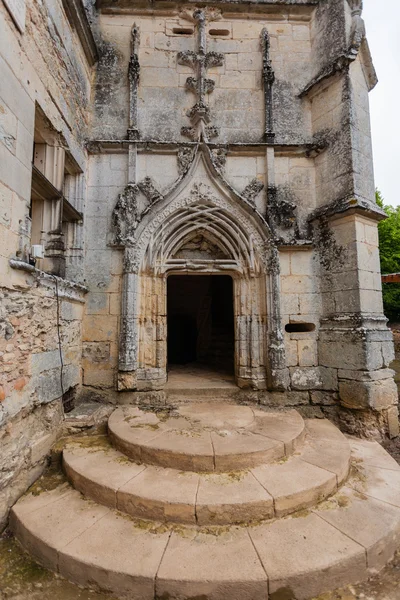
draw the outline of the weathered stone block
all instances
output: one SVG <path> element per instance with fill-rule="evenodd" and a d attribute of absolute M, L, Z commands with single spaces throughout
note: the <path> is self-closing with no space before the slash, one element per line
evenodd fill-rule
<path fill-rule="evenodd" d="M 84 321 L 83 326 L 83 341 L 108 341 L 117 338 L 117 331 L 118 321 L 116 316 L 108 315 L 106 316 L 87 316 Z"/>
<path fill-rule="evenodd" d="M 398 436 L 400 432 L 399 421 L 399 411 L 397 406 L 393 406 L 387 410 L 387 419 L 389 435 L 392 439 Z"/>
<path fill-rule="evenodd" d="M 55 443 L 57 439 L 57 430 L 48 433 L 36 440 L 32 441 L 30 451 L 30 458 L 32 465 L 33 465 L 39 462 L 48 455 L 52 447 Z"/>
<path fill-rule="evenodd" d="M 317 352 L 316 341 L 312 340 L 300 340 L 297 342 L 298 346 L 298 359 L 300 367 L 311 367 L 317 365 Z"/>
<path fill-rule="evenodd" d="M 337 369 L 318 366 L 321 377 L 322 383 L 321 389 L 326 390 L 338 390 L 338 373 Z"/>
<path fill-rule="evenodd" d="M 396 383 L 391 379 L 369 382 L 351 381 L 343 381 L 339 382 L 339 392 L 341 404 L 346 408 L 359 409 L 371 408 L 375 410 L 379 410 L 386 409 L 398 403 L 398 393 Z"/>
<path fill-rule="evenodd" d="M 320 391 L 311 391 L 310 394 L 311 403 L 316 405 L 327 406 L 335 405 L 339 403 L 339 396 L 336 392 Z"/>
<path fill-rule="evenodd" d="M 290 368 L 291 385 L 293 389 L 302 390 L 306 390 L 319 389 L 323 386 L 321 374 L 317 367 L 313 368 L 309 368 L 303 367 L 304 368 L 297 367 L 299 368 Z"/>

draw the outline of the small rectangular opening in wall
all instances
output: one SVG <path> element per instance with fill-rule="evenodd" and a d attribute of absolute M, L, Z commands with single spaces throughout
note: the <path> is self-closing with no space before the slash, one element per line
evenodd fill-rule
<path fill-rule="evenodd" d="M 225 37 L 230 35 L 230 31 L 227 29 L 211 29 L 209 30 L 209 34 L 210 36 L 221 37 Z"/>
<path fill-rule="evenodd" d="M 180 28 L 176 27 L 178 28 L 173 28 L 173 34 L 178 35 L 192 35 L 194 32 L 195 31 L 191 28 Z"/>
<path fill-rule="evenodd" d="M 297 322 L 295 323 L 287 323 L 285 327 L 285 331 L 289 333 L 296 333 L 311 332 L 315 330 L 315 324 L 313 323 L 305 323 Z"/>
<path fill-rule="evenodd" d="M 77 390 L 77 386 L 73 386 L 75 387 L 71 388 L 64 393 L 62 397 L 62 401 L 64 412 L 64 413 L 68 413 L 72 411 L 75 407 L 75 401 Z"/>

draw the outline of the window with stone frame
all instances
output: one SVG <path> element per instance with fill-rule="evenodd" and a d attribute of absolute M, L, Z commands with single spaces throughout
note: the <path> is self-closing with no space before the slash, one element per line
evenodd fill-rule
<path fill-rule="evenodd" d="M 30 236 L 29 261 L 42 270 L 62 277 L 66 276 L 66 268 L 67 260 L 74 252 L 77 242 L 77 224 L 82 222 L 82 213 L 75 207 L 76 197 L 76 183 L 81 177 L 82 171 L 73 159 L 61 135 L 53 128 L 41 109 L 37 107 L 35 117 L 35 124 L 33 156 L 30 214 Z M 32 246 L 40 246 L 42 250 L 42 257 L 35 257 Z"/>

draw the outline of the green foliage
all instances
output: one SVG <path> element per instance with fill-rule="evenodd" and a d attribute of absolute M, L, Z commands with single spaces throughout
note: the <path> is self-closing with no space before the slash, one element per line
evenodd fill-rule
<path fill-rule="evenodd" d="M 381 268 L 382 274 L 395 273 L 400 273 L 400 206 L 396 207 L 385 205 L 381 193 L 376 189 L 376 202 L 385 212 L 389 218 L 380 222 L 378 226 L 379 235 Z M 389 283 L 383 285 L 383 295 L 384 309 L 386 316 L 392 320 L 400 321 L 400 284 Z"/>

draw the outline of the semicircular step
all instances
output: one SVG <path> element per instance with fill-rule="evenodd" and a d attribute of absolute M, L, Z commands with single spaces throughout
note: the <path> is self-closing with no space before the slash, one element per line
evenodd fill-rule
<path fill-rule="evenodd" d="M 273 464 L 264 465 L 247 470 L 227 473 L 197 473 L 134 463 L 112 447 L 104 447 L 104 442 L 96 449 L 71 445 L 64 450 L 63 457 L 64 470 L 73 486 L 88 497 L 106 506 L 117 509 L 134 517 L 191 524 L 210 525 L 252 522 L 283 516 L 312 506 L 333 493 L 346 477 L 349 471 L 350 451 L 349 442 L 328 420 L 307 421 L 308 440 L 298 455 Z"/>
<path fill-rule="evenodd" d="M 400 467 L 389 458 L 382 467 L 382 449 L 376 442 L 364 442 L 358 448 L 355 442 L 358 459 L 356 465 L 363 475 L 354 477 L 334 496 L 300 518 L 286 517 L 254 526 L 214 528 L 176 526 L 138 521 L 87 500 L 66 484 L 52 491 L 23 496 L 12 509 L 11 526 L 19 541 L 40 563 L 76 583 L 109 592 L 118 597 L 151 600 L 166 598 L 185 600 L 196 597 L 218 600 L 234 599 L 257 600 L 273 597 L 289 597 L 305 600 L 333 589 L 365 580 L 378 571 L 391 559 L 400 542 Z M 362 453 L 367 457 L 364 461 L 358 458 Z"/>
<path fill-rule="evenodd" d="M 184 404 L 173 414 L 157 414 L 143 411 L 136 407 L 127 406 L 116 409 L 109 418 L 108 426 L 110 439 L 116 448 L 137 462 L 188 471 L 209 472 L 226 472 L 246 469 L 275 461 L 291 454 L 302 445 L 305 431 L 303 418 L 294 410 L 283 412 L 267 412 L 244 406 L 215 403 Z"/>

